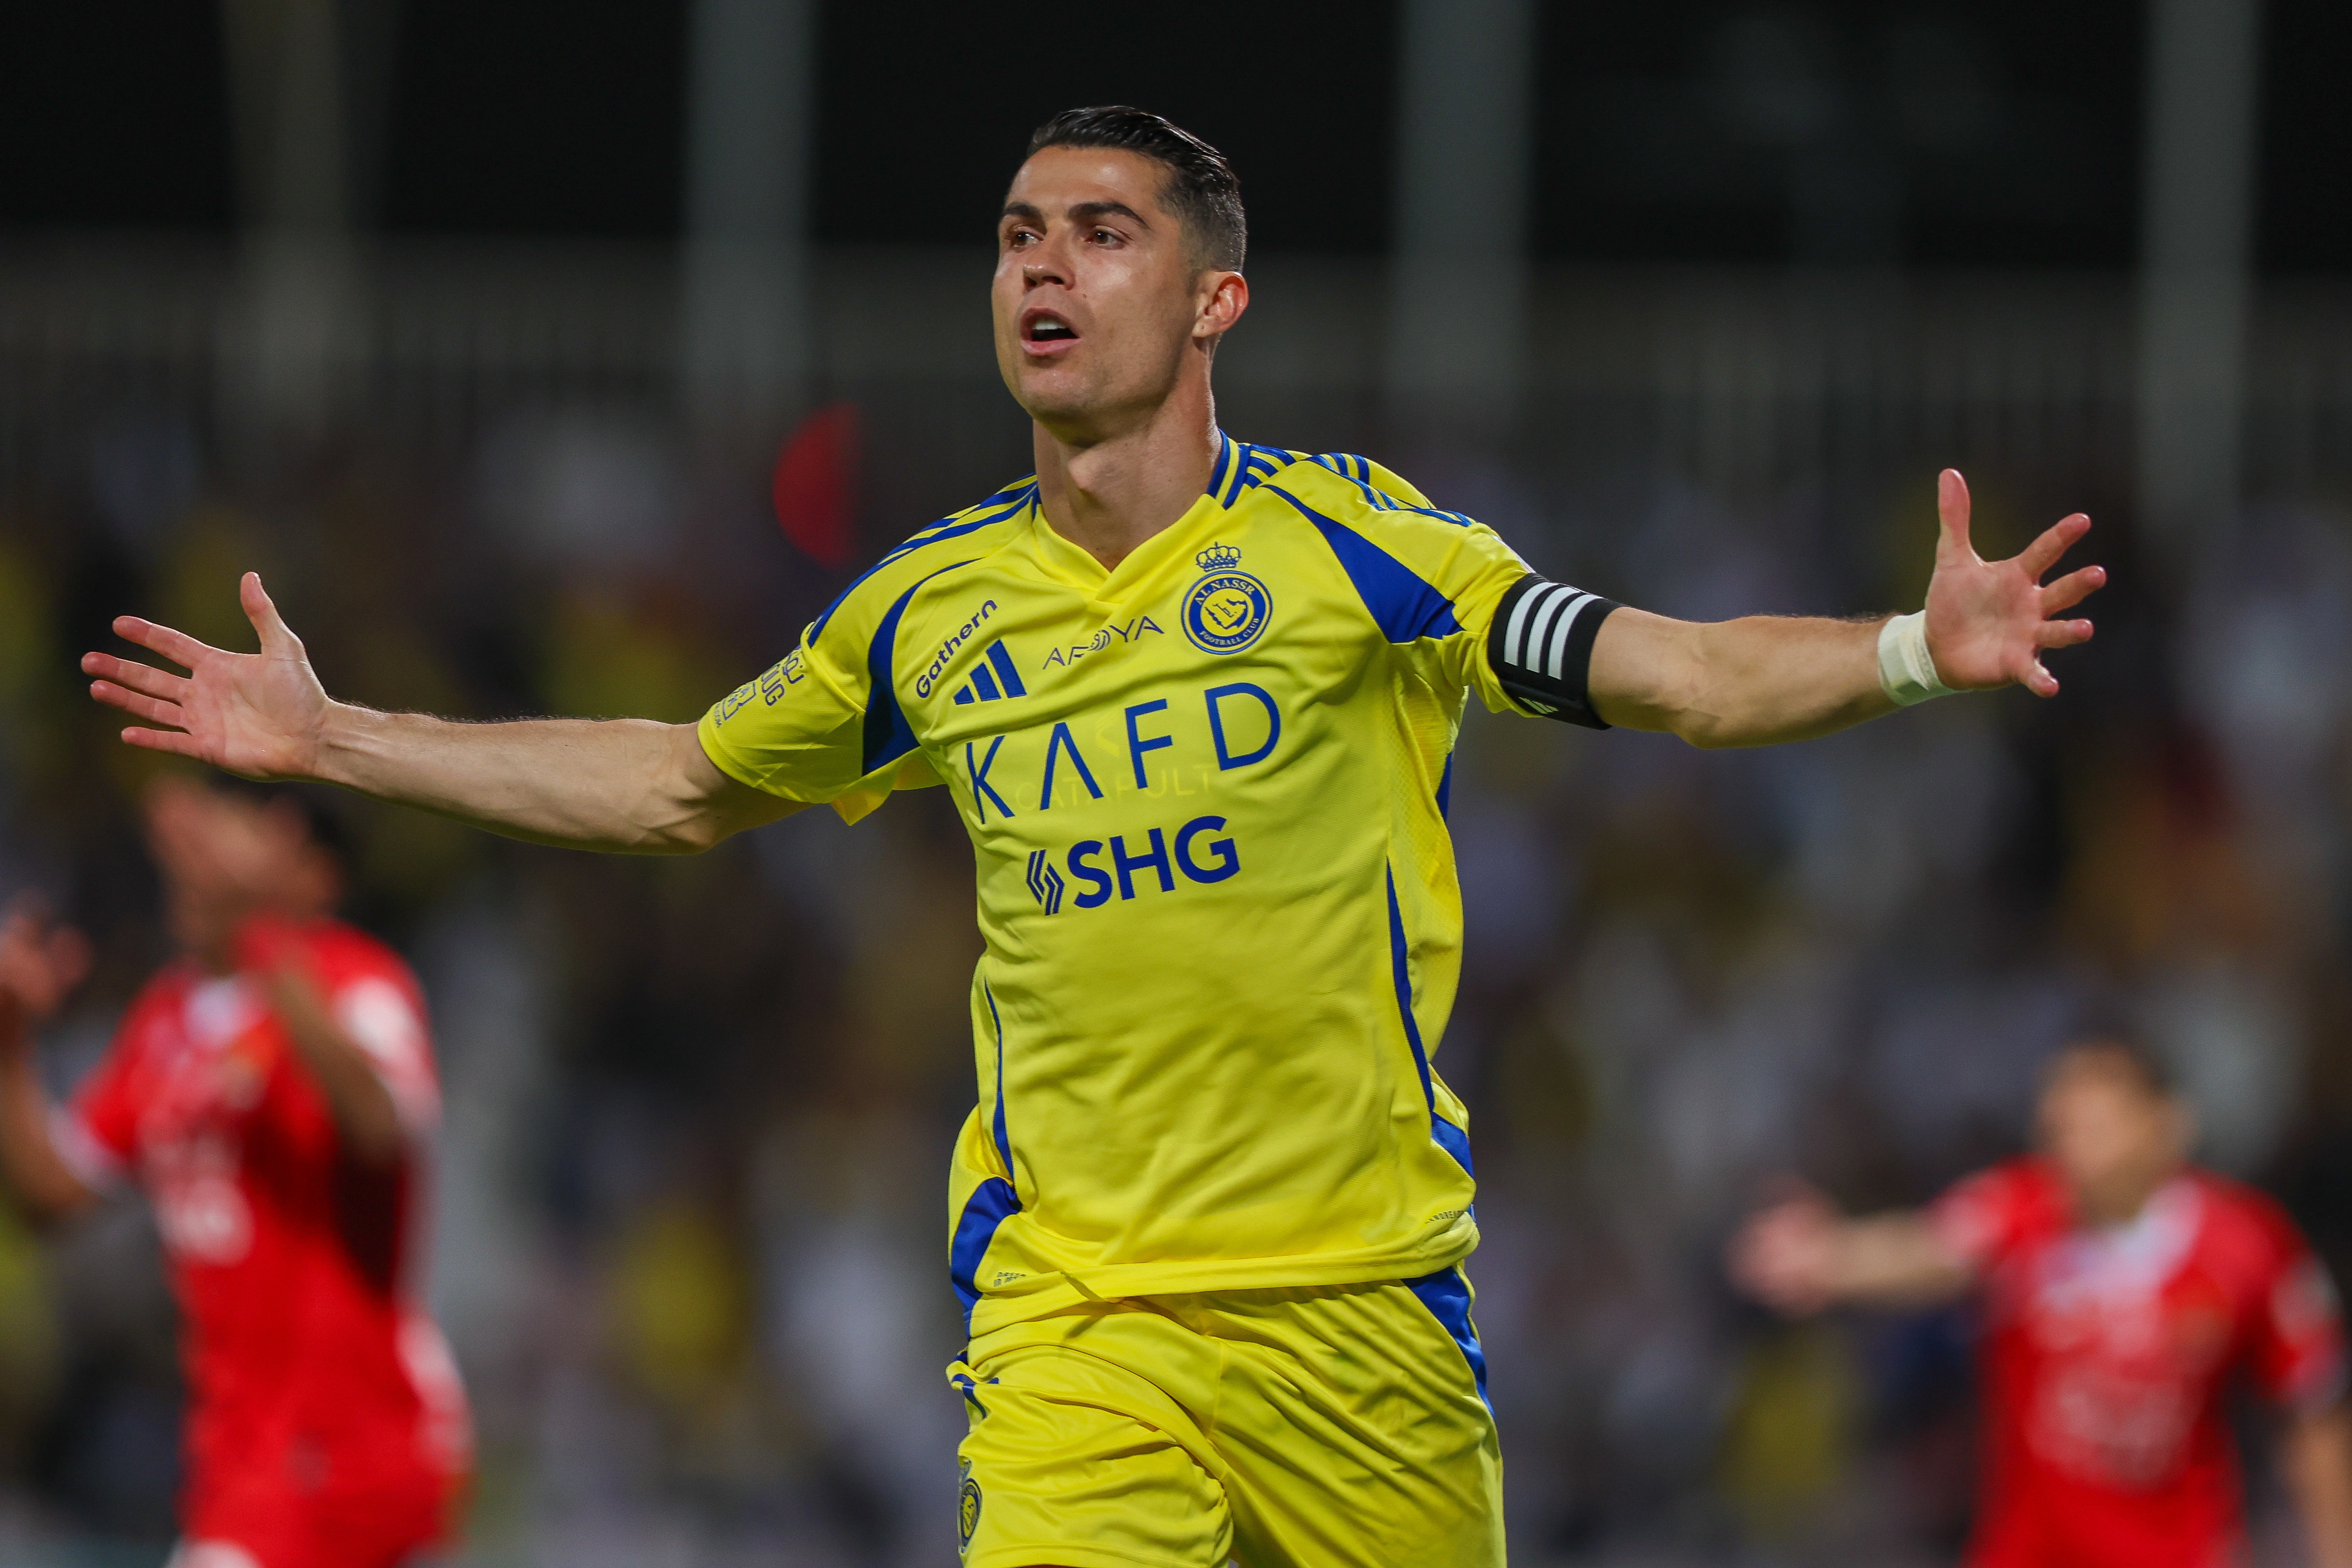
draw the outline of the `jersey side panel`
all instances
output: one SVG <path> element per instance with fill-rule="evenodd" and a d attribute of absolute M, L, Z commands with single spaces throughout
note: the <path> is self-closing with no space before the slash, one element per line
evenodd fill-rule
<path fill-rule="evenodd" d="M 1510 708 L 1489 670 L 1484 649 L 1496 605 L 1528 569 L 1489 527 L 1431 507 L 1418 490 L 1385 468 L 1349 455 L 1329 455 L 1286 470 L 1268 486 L 1283 490 L 1320 531 L 1390 647 L 1391 712 L 1383 730 L 1390 784 L 1392 939 L 1402 952 L 1396 979 L 1400 1008 L 1410 1011 L 1440 1140 L 1468 1167 L 1467 1110 L 1429 1061 L 1436 1053 L 1458 986 L 1464 920 L 1454 854 L 1444 814 L 1450 792 L 1453 753 L 1466 689 L 1476 689 L 1491 707 Z"/>

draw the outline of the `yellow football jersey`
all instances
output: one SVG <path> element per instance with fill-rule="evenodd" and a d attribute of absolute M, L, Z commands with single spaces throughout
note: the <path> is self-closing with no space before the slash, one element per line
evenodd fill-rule
<path fill-rule="evenodd" d="M 1111 571 L 1051 529 L 1027 481 L 918 534 L 852 584 L 782 661 L 712 708 L 699 734 L 716 765 L 748 785 L 859 818 L 898 788 L 945 782 L 973 840 L 984 952 L 971 992 L 980 1100 L 953 1156 L 950 1269 L 976 1333 L 1090 1299 L 1413 1279 L 1454 1264 L 1475 1246 L 1468 1115 L 1430 1062 L 1456 993 L 1463 918 L 1445 811 L 1453 745 L 1468 689 L 1496 708 L 1549 709 L 1497 678 L 1485 647 L 1499 605 L 1532 626 L 1535 578 L 1491 529 L 1431 507 L 1411 486 L 1359 457 L 1304 455 L 1224 440 L 1209 493 Z M 1518 632 L 1540 665 L 1547 638 Z"/>

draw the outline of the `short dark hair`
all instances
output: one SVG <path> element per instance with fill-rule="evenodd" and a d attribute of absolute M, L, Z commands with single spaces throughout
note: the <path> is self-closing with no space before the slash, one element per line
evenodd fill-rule
<path fill-rule="evenodd" d="M 311 844 L 328 854 L 348 876 L 354 860 L 356 846 L 350 823 L 330 792 L 319 786 L 278 783 L 257 783 L 231 775 L 220 778 L 216 786 L 259 805 L 291 811 L 301 824 Z"/>
<path fill-rule="evenodd" d="M 1028 155 L 1054 147 L 1121 149 L 1152 159 L 1169 169 L 1170 178 L 1160 193 L 1160 203 L 1177 216 L 1188 232 L 1193 261 L 1198 267 L 1236 271 L 1243 268 L 1246 246 L 1246 225 L 1237 176 L 1220 151 L 1160 115 L 1125 105 L 1075 108 L 1056 114 L 1033 132 Z"/>

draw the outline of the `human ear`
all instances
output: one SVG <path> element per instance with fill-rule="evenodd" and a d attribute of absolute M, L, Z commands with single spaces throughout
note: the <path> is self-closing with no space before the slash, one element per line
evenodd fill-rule
<path fill-rule="evenodd" d="M 1248 286 L 1242 273 L 1227 271 L 1212 271 L 1202 274 L 1205 288 L 1196 317 L 1193 334 L 1196 338 L 1219 337 L 1236 324 L 1247 308 L 1249 297 Z"/>

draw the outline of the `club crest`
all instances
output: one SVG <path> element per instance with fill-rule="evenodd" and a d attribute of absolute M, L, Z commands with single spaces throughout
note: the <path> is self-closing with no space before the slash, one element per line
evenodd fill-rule
<path fill-rule="evenodd" d="M 978 1483 L 967 1475 L 961 1481 L 959 1499 L 959 1518 L 960 1551 L 968 1551 L 979 1522 L 982 1508 L 982 1493 Z"/>
<path fill-rule="evenodd" d="M 1195 556 L 1205 575 L 1187 593 L 1181 618 L 1188 639 L 1203 651 L 1220 655 L 1241 651 L 1257 640 L 1271 616 L 1271 595 L 1263 582 L 1238 568 L 1242 553 L 1232 546 L 1213 544 Z"/>

